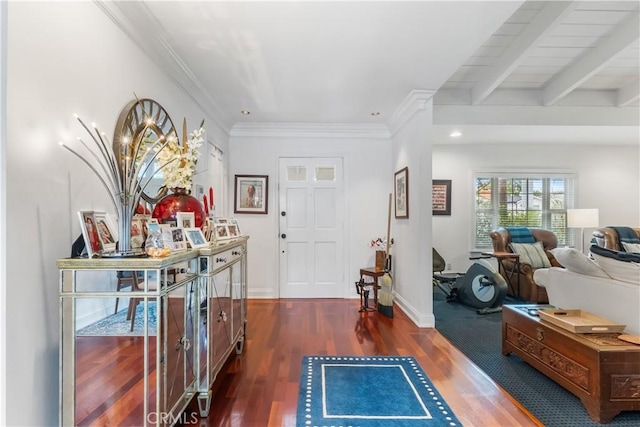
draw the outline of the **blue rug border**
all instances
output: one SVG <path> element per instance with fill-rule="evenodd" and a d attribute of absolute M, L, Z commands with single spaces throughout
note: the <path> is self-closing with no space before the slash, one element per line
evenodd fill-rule
<path fill-rule="evenodd" d="M 306 355 L 302 357 L 296 422 L 296 427 L 324 427 L 333 426 L 386 427 L 391 425 L 400 427 L 427 426 L 460 427 L 462 425 L 415 358 L 411 356 L 342 356 L 320 355 Z M 322 391 L 313 393 L 314 380 L 320 381 L 321 364 L 342 364 L 346 362 L 359 362 L 393 364 L 402 364 L 411 376 L 412 383 L 427 406 L 433 418 L 429 420 L 422 419 L 381 419 L 325 418 L 318 414 L 318 410 L 312 410 L 313 405 L 322 405 Z M 421 384 L 425 386 L 416 387 Z"/>

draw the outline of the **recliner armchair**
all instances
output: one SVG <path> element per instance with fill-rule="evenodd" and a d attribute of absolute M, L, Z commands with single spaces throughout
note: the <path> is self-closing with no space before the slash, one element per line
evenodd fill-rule
<path fill-rule="evenodd" d="M 619 251 L 623 251 L 624 249 L 621 244 L 618 234 L 614 228 L 607 227 L 603 227 L 595 230 L 592 234 L 596 241 L 597 245 L 609 249 Z M 638 239 L 640 239 L 640 228 L 631 228 L 636 234 Z"/>
<path fill-rule="evenodd" d="M 545 288 L 537 285 L 532 277 L 535 270 L 530 264 L 524 262 L 520 262 L 518 271 L 514 270 L 516 260 L 507 258 L 499 261 L 502 267 L 500 271 L 506 281 L 510 284 L 508 293 L 513 296 L 528 302 L 537 303 L 548 303 L 548 296 Z M 549 250 L 556 248 L 558 244 L 557 236 L 552 231 L 541 229 L 529 228 L 535 240 L 542 242 L 547 256 L 552 266 L 562 267 Z M 492 240 L 494 252 L 513 252 L 511 248 L 511 236 L 508 230 L 504 228 L 500 228 L 489 234 Z M 515 271 L 511 278 L 505 271 Z"/>

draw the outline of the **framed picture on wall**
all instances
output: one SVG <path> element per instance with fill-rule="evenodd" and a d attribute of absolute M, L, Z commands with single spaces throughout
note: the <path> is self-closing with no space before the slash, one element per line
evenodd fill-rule
<path fill-rule="evenodd" d="M 432 180 L 432 215 L 451 215 L 451 180 Z"/>
<path fill-rule="evenodd" d="M 235 175 L 234 196 L 234 213 L 264 214 L 268 214 L 268 176 L 264 175 Z"/>
<path fill-rule="evenodd" d="M 409 218 L 409 205 L 408 182 L 408 167 L 406 167 L 396 172 L 394 178 L 395 204 L 395 218 Z"/>

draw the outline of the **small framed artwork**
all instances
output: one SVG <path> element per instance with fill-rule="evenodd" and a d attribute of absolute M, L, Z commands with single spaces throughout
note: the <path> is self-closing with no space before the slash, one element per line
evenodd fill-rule
<path fill-rule="evenodd" d="M 239 236 L 240 235 L 237 226 L 232 224 L 228 224 L 227 229 L 228 229 L 229 237 L 230 238 L 234 238 Z"/>
<path fill-rule="evenodd" d="M 116 243 L 118 239 L 115 226 L 111 220 L 111 217 L 105 212 L 97 211 L 93 213 L 100 241 L 102 245 L 104 253 L 111 253 L 116 251 Z"/>
<path fill-rule="evenodd" d="M 184 229 L 179 227 L 173 227 L 169 229 L 171 230 L 172 248 L 174 251 L 187 250 L 187 241 L 185 237 Z"/>
<path fill-rule="evenodd" d="M 451 215 L 451 180 L 432 180 L 432 215 Z"/>
<path fill-rule="evenodd" d="M 237 232 L 238 237 L 239 236 L 242 235 L 237 219 L 232 218 L 230 219 L 229 220 L 229 226 L 234 226 Z"/>
<path fill-rule="evenodd" d="M 212 222 L 209 218 L 205 218 L 204 223 L 202 227 L 202 231 L 204 236 L 207 241 L 211 241 L 212 240 L 211 235 L 212 226 Z"/>
<path fill-rule="evenodd" d="M 406 167 L 395 173 L 394 178 L 395 204 L 395 218 L 409 218 L 409 210 L 408 167 Z"/>
<path fill-rule="evenodd" d="M 172 231 L 175 227 L 170 226 L 172 225 L 162 223 L 164 224 L 159 224 L 159 227 L 161 231 L 162 241 L 162 243 L 163 247 L 172 249 L 174 248 Z"/>
<path fill-rule="evenodd" d="M 177 212 L 176 215 L 177 226 L 183 228 L 194 228 L 195 226 L 195 216 L 194 212 Z"/>
<path fill-rule="evenodd" d="M 79 211 L 78 214 L 80 222 L 82 234 L 84 239 L 86 249 L 89 259 L 97 256 L 102 252 L 103 248 L 99 235 L 93 210 L 92 211 Z"/>
<path fill-rule="evenodd" d="M 149 231 L 160 232 L 161 230 L 160 224 L 159 223 L 157 219 L 153 218 L 152 218 L 148 220 L 147 226 Z"/>
<path fill-rule="evenodd" d="M 213 233 L 215 241 L 216 240 L 223 240 L 228 239 L 230 238 L 227 224 L 220 223 L 216 223 L 215 225 L 214 223 Z"/>
<path fill-rule="evenodd" d="M 209 244 L 206 239 L 201 229 L 199 228 L 186 228 L 184 230 L 187 240 L 192 248 L 200 248 L 207 247 Z"/>
<path fill-rule="evenodd" d="M 235 175 L 234 196 L 234 213 L 263 214 L 268 214 L 268 176 L 264 175 Z"/>

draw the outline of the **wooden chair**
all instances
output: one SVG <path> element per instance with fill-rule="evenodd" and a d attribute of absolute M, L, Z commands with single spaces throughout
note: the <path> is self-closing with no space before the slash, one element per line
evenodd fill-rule
<path fill-rule="evenodd" d="M 118 293 L 121 289 L 129 287 L 133 291 L 134 288 L 137 287 L 138 279 L 136 272 L 132 271 L 117 271 L 117 284 L 116 289 Z M 119 297 L 117 297 L 115 307 L 114 314 L 118 312 L 119 301 Z M 129 316 L 126 318 L 129 319 Z"/>

